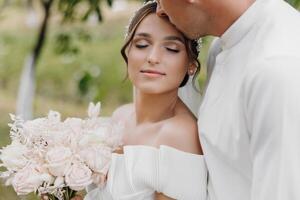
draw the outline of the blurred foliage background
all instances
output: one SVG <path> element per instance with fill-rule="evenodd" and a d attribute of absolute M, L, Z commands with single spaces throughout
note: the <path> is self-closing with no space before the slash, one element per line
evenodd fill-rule
<path fill-rule="evenodd" d="M 128 80 L 123 81 L 126 76 L 126 66 L 121 56 L 120 52 L 123 42 L 125 28 L 131 15 L 141 4 L 142 0 L 35 0 L 0 0 L 0 147 L 7 145 L 9 141 L 9 129 L 7 125 L 10 121 L 8 113 L 15 113 L 19 89 L 22 84 L 21 75 L 28 62 L 28 56 L 33 56 L 34 60 L 31 64 L 34 70 L 35 88 L 32 103 L 33 117 L 45 116 L 50 109 L 60 111 L 64 118 L 70 116 L 85 117 L 89 101 L 102 101 L 102 115 L 110 115 L 114 109 L 123 104 L 132 101 L 132 87 Z M 200 57 L 203 69 L 198 80 L 202 86 L 205 79 L 205 59 L 211 38 L 207 37 L 204 41 Z M 20 199 L 10 187 L 6 187 L 0 184 L 0 200 L 15 200 Z M 290 0 L 289 2 L 298 9 L 300 5 L 300 0 Z M 24 198 L 32 200 L 37 198 L 32 195 Z"/>

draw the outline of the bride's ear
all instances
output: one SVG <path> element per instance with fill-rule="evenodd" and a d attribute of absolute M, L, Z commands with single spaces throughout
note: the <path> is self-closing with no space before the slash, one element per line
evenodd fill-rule
<path fill-rule="evenodd" d="M 195 74 L 196 70 L 197 70 L 196 66 L 197 65 L 193 62 L 189 64 L 188 69 L 188 74 L 191 76 Z"/>

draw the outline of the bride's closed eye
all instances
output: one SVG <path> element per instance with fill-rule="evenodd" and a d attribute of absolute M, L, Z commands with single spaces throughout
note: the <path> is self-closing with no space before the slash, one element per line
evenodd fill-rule
<path fill-rule="evenodd" d="M 136 44 L 135 47 L 141 49 L 148 47 L 148 45 L 144 44 L 145 45 L 141 44 Z"/>
<path fill-rule="evenodd" d="M 180 46 L 179 46 L 175 43 L 169 43 L 165 44 L 165 49 L 168 51 L 172 53 L 179 53 L 180 51 Z"/>
<path fill-rule="evenodd" d="M 179 53 L 180 51 L 181 50 L 173 48 L 167 47 L 166 48 L 167 50 L 173 53 Z"/>
<path fill-rule="evenodd" d="M 139 49 L 141 49 L 145 48 L 149 46 L 149 42 L 147 40 L 141 39 L 143 40 L 140 39 L 138 40 L 133 41 L 134 46 Z"/>
<path fill-rule="evenodd" d="M 144 49 L 151 45 L 151 42 L 147 41 L 149 40 L 143 39 L 138 38 L 134 40 L 133 41 L 133 45 L 138 49 Z M 180 46 L 177 44 L 167 42 L 165 45 L 164 43 L 162 47 L 168 51 L 168 52 L 173 53 L 179 53 L 180 51 Z"/>

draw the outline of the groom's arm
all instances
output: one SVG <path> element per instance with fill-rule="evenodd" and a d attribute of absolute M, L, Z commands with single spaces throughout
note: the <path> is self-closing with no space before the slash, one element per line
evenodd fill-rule
<path fill-rule="evenodd" d="M 251 146 L 251 152 L 253 164 L 253 170 L 251 200 L 296 200 L 300 199 L 300 192 L 299 188 L 300 184 L 300 77 L 300 59 L 292 58 L 277 58 L 273 57 L 266 62 L 257 63 L 264 67 L 258 67 L 258 70 L 249 72 L 244 87 L 244 106 L 249 135 Z"/>

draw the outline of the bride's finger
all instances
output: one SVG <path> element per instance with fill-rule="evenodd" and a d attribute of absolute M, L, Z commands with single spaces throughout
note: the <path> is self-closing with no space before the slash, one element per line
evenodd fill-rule
<path fill-rule="evenodd" d="M 70 200 L 83 200 L 83 198 L 79 195 L 77 195 Z"/>
<path fill-rule="evenodd" d="M 41 196 L 41 200 L 49 200 L 49 197 L 47 195 L 43 194 Z"/>
<path fill-rule="evenodd" d="M 123 151 L 123 147 L 119 147 L 113 152 L 119 154 L 123 154 L 124 152 Z"/>

